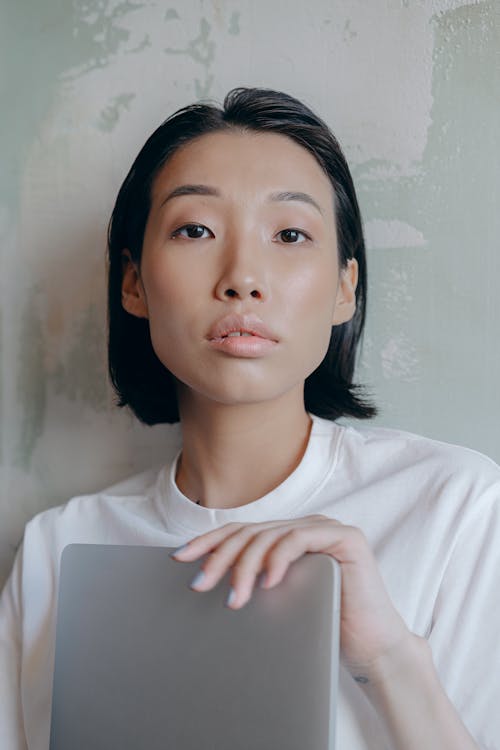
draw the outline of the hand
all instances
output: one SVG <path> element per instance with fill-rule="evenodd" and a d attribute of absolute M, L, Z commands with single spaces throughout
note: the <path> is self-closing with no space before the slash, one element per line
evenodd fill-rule
<path fill-rule="evenodd" d="M 341 626 L 340 639 L 343 659 L 353 675 L 362 681 L 361 677 L 376 672 L 377 662 L 413 636 L 393 606 L 386 591 L 374 557 L 364 536 L 358 528 L 343 525 L 323 515 L 313 515 L 297 519 L 245 524 L 231 523 L 197 537 L 172 554 L 173 559 L 189 563 L 207 554 L 202 566 L 202 575 L 198 574 L 191 584 L 195 591 L 210 591 L 231 568 L 231 589 L 226 606 L 238 610 L 249 601 L 258 575 L 265 572 L 265 577 L 259 585 L 268 590 L 280 583 L 291 563 L 306 553 L 316 552 L 330 555 L 338 561 L 342 570 Z"/>

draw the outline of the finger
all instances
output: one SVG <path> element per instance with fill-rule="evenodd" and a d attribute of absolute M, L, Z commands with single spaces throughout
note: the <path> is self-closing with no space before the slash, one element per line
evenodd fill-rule
<path fill-rule="evenodd" d="M 233 523 L 228 523 L 209 532 L 195 537 L 169 554 L 171 557 L 182 562 L 193 561 L 215 548 L 227 537 L 243 526 L 243 524 Z"/>
<path fill-rule="evenodd" d="M 279 527 L 262 531 L 255 535 L 241 552 L 232 570 L 232 587 L 227 604 L 232 608 L 237 609 L 245 605 L 251 597 L 257 575 L 265 570 L 265 576 L 259 585 L 263 588 L 270 588 L 278 583 L 283 578 L 290 563 L 308 551 L 319 551 L 331 538 L 326 531 L 326 524 L 337 527 L 341 526 L 339 522 L 317 515 L 293 520 L 286 523 L 281 522 Z M 285 554 L 280 554 L 280 549 L 283 539 L 289 539 L 293 544 L 287 559 Z M 321 527 L 321 535 L 314 545 L 311 541 L 314 537 L 305 533 L 309 529 L 317 529 Z"/>
<path fill-rule="evenodd" d="M 223 541 L 237 530 L 244 527 L 251 526 L 262 528 L 269 528 L 284 524 L 300 524 L 305 521 L 314 520 L 318 521 L 331 520 L 326 517 L 321 515 L 312 515 L 310 516 L 287 520 L 279 520 L 250 524 L 233 522 L 226 524 L 211 531 L 195 537 L 178 548 L 173 550 L 170 555 L 173 559 L 181 561 L 192 561 L 211 551 Z M 332 521 L 334 524 L 339 522 Z"/>
<path fill-rule="evenodd" d="M 345 527 L 335 521 L 326 518 L 320 523 L 315 522 L 299 528 L 289 529 L 277 542 L 269 552 L 267 556 L 265 588 L 272 588 L 282 581 L 290 565 L 306 553 L 323 552 L 336 557 L 335 552 L 337 546 L 343 543 L 345 536 Z"/>
<path fill-rule="evenodd" d="M 269 552 L 281 537 L 289 533 L 290 525 L 281 523 L 278 527 L 261 530 L 250 539 L 245 547 L 241 549 L 232 568 L 230 597 L 229 595 L 227 605 L 234 609 L 238 609 L 245 605 L 251 597 L 257 577 L 265 570 L 267 576 L 266 561 Z"/>
<path fill-rule="evenodd" d="M 208 552 L 212 553 L 203 563 L 201 569 L 190 584 L 193 589 L 199 591 L 208 591 L 216 585 L 229 568 L 233 567 L 232 582 L 235 590 L 231 589 L 227 604 L 233 608 L 238 608 L 246 603 L 251 596 L 256 576 L 262 571 L 265 554 L 280 536 L 287 534 L 291 527 L 303 527 L 305 523 L 322 525 L 326 522 L 339 526 L 338 522 L 321 515 L 313 515 L 287 521 L 282 520 L 253 524 L 243 524 L 231 523 L 195 538 L 178 550 L 171 553 L 175 560 L 178 556 L 183 561 L 194 560 Z M 262 536 L 269 531 L 273 533 Z M 280 572 L 281 578 L 285 571 Z"/>
<path fill-rule="evenodd" d="M 191 583 L 192 587 L 200 591 L 207 591 L 215 586 L 230 568 L 239 564 L 240 557 L 243 551 L 252 541 L 256 537 L 266 532 L 262 524 L 248 524 L 235 531 L 223 540 L 204 561 L 200 571 L 203 575 L 196 576 L 195 581 Z M 275 527 L 282 526 L 284 522 L 275 522 L 273 526 L 269 525 L 269 530 Z"/>

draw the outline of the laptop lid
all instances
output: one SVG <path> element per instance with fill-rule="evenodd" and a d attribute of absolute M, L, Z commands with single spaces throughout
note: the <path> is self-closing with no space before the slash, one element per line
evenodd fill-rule
<path fill-rule="evenodd" d="M 230 573 L 211 592 L 193 592 L 188 586 L 202 562 L 181 563 L 169 557 L 170 548 L 156 547 L 72 544 L 62 552 L 57 621 L 50 750 L 138 750 L 257 750 L 334 750 L 336 699 L 338 671 L 340 576 L 338 563 L 325 554 L 307 554 L 291 565 L 283 581 L 271 590 L 255 589 L 250 602 L 239 611 L 225 608 Z"/>

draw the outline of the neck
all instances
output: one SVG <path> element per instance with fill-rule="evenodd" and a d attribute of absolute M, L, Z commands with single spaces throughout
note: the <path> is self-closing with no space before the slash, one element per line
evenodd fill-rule
<path fill-rule="evenodd" d="M 182 493 L 201 505 L 214 508 L 230 508 L 240 506 L 256 500 L 271 491 L 285 480 L 299 464 L 307 446 L 312 422 L 304 407 L 302 392 L 288 394 L 274 401 L 257 404 L 227 405 L 204 401 L 190 394 L 189 400 L 180 393 L 179 399 L 183 447 L 177 470 L 176 483 Z"/>

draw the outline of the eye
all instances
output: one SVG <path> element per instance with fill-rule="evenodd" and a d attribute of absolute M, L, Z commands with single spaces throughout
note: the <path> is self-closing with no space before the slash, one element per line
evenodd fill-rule
<path fill-rule="evenodd" d="M 192 239 L 197 239 L 206 238 L 213 235 L 207 227 L 203 225 L 190 223 L 180 227 L 173 232 L 171 236 L 173 238 L 180 236 L 181 237 Z"/>
<path fill-rule="evenodd" d="M 287 228 L 278 232 L 278 237 L 280 237 L 282 242 L 289 244 L 299 244 L 311 238 L 299 229 L 293 228 Z"/>

